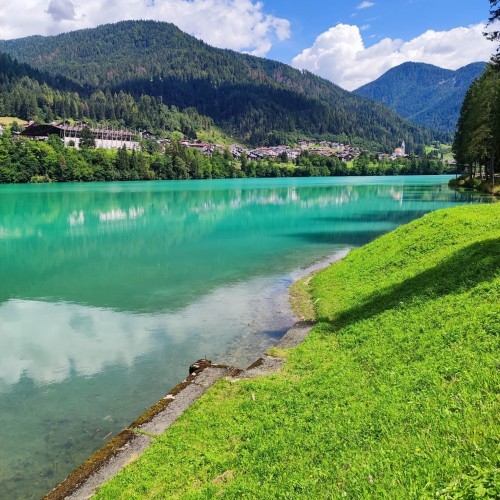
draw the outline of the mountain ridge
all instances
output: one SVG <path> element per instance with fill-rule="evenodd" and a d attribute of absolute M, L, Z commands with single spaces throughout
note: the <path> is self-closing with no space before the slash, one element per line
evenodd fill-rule
<path fill-rule="evenodd" d="M 451 132 L 455 130 L 461 106 L 467 90 L 471 84 L 484 70 L 488 63 L 482 62 L 471 63 L 456 70 L 451 70 L 425 63 L 406 62 L 389 70 L 377 79 L 354 90 L 356 94 L 376 101 L 396 111 L 400 116 L 420 125 L 447 132 Z"/>
<path fill-rule="evenodd" d="M 226 131 L 252 143 L 283 142 L 293 136 L 345 136 L 346 139 L 361 138 L 388 150 L 404 137 L 410 148 L 443 136 L 405 121 L 379 104 L 368 101 L 306 71 L 299 71 L 286 64 L 228 50 L 213 48 L 204 42 L 184 33 L 172 24 L 154 21 L 122 21 L 117 23 L 46 37 L 36 36 L 0 42 L 0 51 L 4 51 L 22 62 L 28 62 L 52 75 L 59 74 L 93 91 L 128 92 L 138 98 L 143 95 L 153 96 L 181 108 L 194 107 L 198 113 L 209 116 Z"/>

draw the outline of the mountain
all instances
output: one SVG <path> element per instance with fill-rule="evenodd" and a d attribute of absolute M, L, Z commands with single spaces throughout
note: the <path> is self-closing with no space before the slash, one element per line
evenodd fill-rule
<path fill-rule="evenodd" d="M 353 142 L 360 138 L 375 147 L 391 149 L 404 138 L 410 148 L 445 137 L 403 120 L 383 106 L 346 91 L 328 81 L 307 72 L 303 72 L 281 63 L 228 50 L 214 48 L 180 30 L 172 24 L 152 21 L 124 21 L 91 29 L 81 30 L 50 37 L 35 36 L 0 42 L 0 50 L 51 75 L 62 75 L 91 92 L 129 93 L 137 99 L 147 95 L 180 108 L 195 108 L 198 113 L 210 117 L 227 132 L 255 144 L 283 142 L 288 139 L 308 136 L 332 136 Z M 105 103 L 93 108 L 91 117 L 98 120 L 107 119 Z"/>
<path fill-rule="evenodd" d="M 450 132 L 455 130 L 461 106 L 467 91 L 472 82 L 482 74 L 487 64 L 483 62 L 472 63 L 455 71 L 441 68 L 429 64 L 408 62 L 391 69 L 376 80 L 361 87 L 354 91 L 358 95 L 377 101 L 396 111 L 399 115 L 413 122 L 432 129 Z"/>
<path fill-rule="evenodd" d="M 42 84 L 48 84 L 48 85 L 61 90 L 74 91 L 82 91 L 83 87 L 79 84 L 64 77 L 58 74 L 54 75 L 39 70 L 27 64 L 20 63 L 7 54 L 0 52 L 0 85 L 11 83 L 20 79 L 26 77 L 36 80 Z"/>
<path fill-rule="evenodd" d="M 193 108 L 181 111 L 174 107 L 169 107 L 156 97 L 144 96 L 136 99 L 129 93 L 121 92 L 112 94 L 108 91 L 104 93 L 100 90 L 94 91 L 60 75 L 52 75 L 34 68 L 24 63 L 19 63 L 7 54 L 0 52 L 0 116 L 11 116 L 26 120 L 33 119 L 44 122 L 50 122 L 57 118 L 87 119 L 102 114 L 109 124 L 117 127 L 126 126 L 133 129 L 166 130 L 173 133 L 173 137 L 179 137 L 179 133 L 191 139 L 201 132 L 203 136 L 214 137 L 220 142 L 229 143 L 230 138 L 224 137 L 214 126 L 211 118 L 198 114 Z"/>

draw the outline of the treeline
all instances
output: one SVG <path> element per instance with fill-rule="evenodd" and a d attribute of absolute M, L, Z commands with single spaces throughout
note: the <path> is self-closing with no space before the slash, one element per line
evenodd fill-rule
<path fill-rule="evenodd" d="M 366 155 L 354 161 L 351 165 L 336 158 L 305 153 L 299 157 L 295 163 L 290 163 L 286 158 L 257 161 L 249 161 L 244 153 L 237 162 L 229 151 L 220 152 L 216 151 L 209 157 L 196 150 L 183 147 L 176 143 L 170 144 L 164 152 L 155 151 L 154 143 L 145 144 L 145 151 L 114 150 L 64 147 L 59 137 L 50 135 L 48 142 L 32 141 L 18 137 L 11 137 L 7 131 L 0 139 L 0 183 L 75 182 L 137 180 L 167 180 L 251 177 L 339 176 L 362 175 L 434 174 L 445 173 L 442 162 L 427 158 L 400 159 L 393 162 L 375 163 Z"/>
<path fill-rule="evenodd" d="M 458 163 L 467 167 L 468 183 L 476 186 L 484 180 L 494 185 L 494 175 L 500 171 L 500 65 L 494 65 L 490 64 L 480 78 L 474 81 L 466 94 L 460 115 L 453 145 L 453 152 Z"/>
<path fill-rule="evenodd" d="M 436 158 L 432 152 L 428 155 L 423 154 L 420 156 L 412 156 L 408 158 L 385 159 L 379 161 L 375 155 L 370 155 L 365 153 L 355 160 L 354 160 L 350 175 L 431 175 L 452 174 L 456 174 L 456 168 Z"/>

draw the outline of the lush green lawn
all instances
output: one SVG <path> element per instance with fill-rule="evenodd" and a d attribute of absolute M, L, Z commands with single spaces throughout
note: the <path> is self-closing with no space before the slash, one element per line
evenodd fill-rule
<path fill-rule="evenodd" d="M 0 116 L 0 125 L 5 127 L 10 125 L 15 121 L 20 125 L 27 123 L 26 121 L 15 117 L 5 116 Z"/>
<path fill-rule="evenodd" d="M 202 141 L 209 142 L 215 144 L 219 144 L 228 147 L 233 144 L 242 144 L 241 139 L 236 138 L 231 136 L 224 132 L 216 126 L 212 125 L 209 130 L 197 131 L 197 138 Z"/>
<path fill-rule="evenodd" d="M 500 314 L 500 203 L 492 205 L 468 206 L 432 213 L 351 253 L 342 261 L 319 273 L 311 283 L 319 320 L 317 326 L 301 346 L 285 354 L 288 358 L 281 373 L 269 377 L 235 382 L 225 380 L 215 386 L 150 447 L 142 457 L 100 490 L 99 498 L 265 498 L 428 498 L 433 497 L 452 498 L 493 497 L 499 494 L 498 463 L 499 426 L 498 377 Z"/>

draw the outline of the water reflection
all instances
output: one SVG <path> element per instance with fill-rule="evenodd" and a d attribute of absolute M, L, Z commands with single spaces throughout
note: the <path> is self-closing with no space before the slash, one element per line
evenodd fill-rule
<path fill-rule="evenodd" d="M 134 315 L 119 311 L 99 309 L 68 303 L 51 304 L 42 302 L 10 300 L 1 307 L 0 340 L 0 410 L 3 420 L 0 453 L 0 496 L 7 498 L 39 497 L 106 441 L 103 437 L 118 432 L 186 375 L 188 364 L 201 356 L 245 367 L 267 349 L 293 322 L 285 291 L 288 285 L 298 276 L 298 272 L 286 275 L 262 277 L 218 289 L 194 302 L 181 311 L 154 315 Z"/>
<path fill-rule="evenodd" d="M 412 178 L 391 180 L 365 185 L 348 184 L 346 180 L 276 179 L 260 188 L 259 181 L 190 183 L 143 183 L 119 184 L 112 188 L 94 184 L 85 189 L 71 185 L 0 190 L 2 202 L 0 210 L 0 302 L 9 299 L 63 301 L 136 313 L 150 313 L 181 309 L 200 296 L 224 284 L 300 264 L 300 259 L 289 258 L 291 239 L 323 245 L 357 246 L 382 233 L 440 206 L 466 201 L 465 195 L 452 192 L 439 185 L 418 184 Z"/>
<path fill-rule="evenodd" d="M 93 308 L 70 303 L 55 303 L 36 301 L 9 300 L 0 307 L 0 390 L 19 382 L 22 377 L 28 377 L 38 385 L 52 384 L 62 382 L 73 376 L 93 376 L 113 366 L 132 367 L 136 359 L 156 350 L 183 344 L 192 345 L 194 336 L 199 355 L 216 352 L 220 356 L 225 352 L 235 335 L 243 336 L 248 332 L 282 331 L 291 321 L 291 313 L 283 294 L 276 294 L 276 277 L 254 279 L 247 282 L 221 288 L 193 302 L 179 312 L 150 315 L 133 315 L 115 310 Z M 249 353 L 245 353 L 246 359 L 232 359 L 243 363 L 248 360 Z M 262 311 L 257 316 L 254 311 Z"/>
<path fill-rule="evenodd" d="M 186 367 L 200 356 L 241 366 L 248 364 L 293 322 L 285 290 L 294 277 L 292 271 L 342 249 L 359 245 L 433 209 L 481 200 L 473 195 L 453 192 L 446 188 L 447 178 L 292 179 L 125 183 L 77 185 L 0 186 L 0 413 L 4 419 L 0 432 L 0 498 L 40 497 L 104 442 L 102 436 L 120 430 L 186 375 Z"/>

